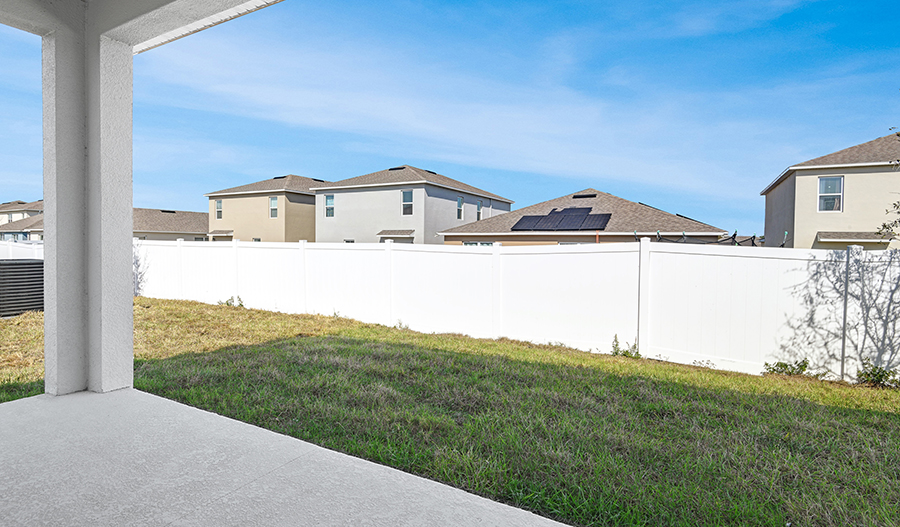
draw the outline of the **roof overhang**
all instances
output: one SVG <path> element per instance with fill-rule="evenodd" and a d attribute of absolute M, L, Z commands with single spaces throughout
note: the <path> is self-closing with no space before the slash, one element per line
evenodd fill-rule
<path fill-rule="evenodd" d="M 303 195 L 314 196 L 314 192 L 301 191 L 288 189 L 272 189 L 270 190 L 247 191 L 225 192 L 215 192 L 207 194 L 204 194 L 204 197 L 225 197 L 229 196 L 252 195 L 268 194 L 284 192 L 285 193 L 290 193 Z"/>
<path fill-rule="evenodd" d="M 447 189 L 484 198 L 511 204 L 515 202 L 505 198 L 486 195 L 486 194 L 474 192 L 447 185 L 440 184 L 425 180 L 417 180 L 415 181 L 397 182 L 354 185 L 340 186 L 316 187 L 312 190 L 316 192 L 321 191 L 334 190 L 357 189 L 385 187 L 400 187 L 412 185 L 424 184 Z"/>
<path fill-rule="evenodd" d="M 870 239 L 872 238 L 856 238 L 852 237 L 842 238 L 823 238 L 821 235 L 817 234 L 816 240 L 820 243 L 832 243 L 851 244 L 849 243 L 862 244 L 866 243 L 889 244 L 894 238 Z"/>
<path fill-rule="evenodd" d="M 787 168 L 773 181 L 764 189 L 760 193 L 760 195 L 765 195 L 776 186 L 789 176 L 792 171 L 806 170 L 848 168 L 866 167 L 899 166 L 893 162 L 872 162 L 870 163 L 836 164 L 828 165 L 796 165 Z"/>
<path fill-rule="evenodd" d="M 728 235 L 728 232 L 659 232 L 655 231 L 651 232 L 610 232 L 586 230 L 584 231 L 554 231 L 500 232 L 472 233 L 448 232 L 438 232 L 437 235 L 448 236 L 462 236 L 466 237 L 473 236 L 483 237 L 514 236 L 602 236 L 608 237 L 621 236 L 654 237 L 658 235 L 663 236 L 688 236 L 693 237 L 714 236 L 719 237 Z"/>

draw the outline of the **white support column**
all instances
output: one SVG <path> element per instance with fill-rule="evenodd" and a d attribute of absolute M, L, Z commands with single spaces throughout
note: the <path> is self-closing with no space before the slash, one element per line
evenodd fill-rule
<path fill-rule="evenodd" d="M 103 392 L 131 386 L 133 375 L 132 272 L 131 251 L 132 225 L 132 119 L 132 46 L 86 34 L 84 4 L 75 3 L 66 25 L 62 25 L 43 37 L 44 138 L 45 170 L 45 235 L 46 259 L 45 282 L 45 392 L 59 395 L 87 389 Z"/>

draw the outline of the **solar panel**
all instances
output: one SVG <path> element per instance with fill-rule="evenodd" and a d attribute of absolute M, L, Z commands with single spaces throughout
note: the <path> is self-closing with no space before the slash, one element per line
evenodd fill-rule
<path fill-rule="evenodd" d="M 560 214 L 553 215 L 548 215 L 540 218 L 539 220 L 532 230 L 539 231 L 550 231 L 557 230 L 557 227 L 564 217 L 564 215 Z"/>
<path fill-rule="evenodd" d="M 588 215 L 574 214 L 562 215 L 562 219 L 555 230 L 564 231 L 568 231 L 579 230 L 585 218 L 589 217 Z"/>
<path fill-rule="evenodd" d="M 523 216 L 516 224 L 512 226 L 511 231 L 529 231 L 533 230 L 538 221 L 544 217 L 542 216 Z"/>
<path fill-rule="evenodd" d="M 611 217 L 611 213 L 607 213 L 603 214 L 594 214 L 586 216 L 579 230 L 604 230 L 608 223 Z"/>

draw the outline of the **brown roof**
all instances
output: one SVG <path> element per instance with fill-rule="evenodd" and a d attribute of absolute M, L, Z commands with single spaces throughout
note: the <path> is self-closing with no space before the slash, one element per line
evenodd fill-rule
<path fill-rule="evenodd" d="M 849 231 L 844 232 L 838 231 L 819 231 L 816 236 L 820 241 L 849 240 L 888 242 L 891 240 L 891 237 L 885 237 L 876 232 L 871 232 Z"/>
<path fill-rule="evenodd" d="M 392 168 L 327 184 L 319 184 L 318 187 L 331 188 L 344 187 L 390 185 L 423 181 L 444 187 L 448 187 L 465 192 L 490 198 L 509 203 L 513 203 L 513 201 L 434 172 L 406 165 L 398 167 Z"/>
<path fill-rule="evenodd" d="M 840 165 L 868 163 L 885 163 L 900 160 L 900 137 L 896 134 L 891 134 L 886 136 L 801 163 L 793 166 L 807 166 Z"/>
<path fill-rule="evenodd" d="M 220 195 L 274 191 L 287 191 L 313 195 L 314 193 L 310 187 L 317 185 L 329 184 L 331 183 L 323 180 L 294 175 L 286 175 L 260 181 L 240 186 L 217 191 L 204 195 L 208 197 Z"/>
<path fill-rule="evenodd" d="M 0 212 L 27 211 L 43 211 L 43 201 L 41 200 L 30 202 L 26 202 L 19 200 L 17 200 L 0 204 Z"/>
<path fill-rule="evenodd" d="M 412 236 L 414 232 L 413 228 L 409 230 L 383 230 L 377 233 L 377 236 L 396 236 L 400 237 L 405 236 Z"/>
<path fill-rule="evenodd" d="M 134 208 L 133 217 L 133 231 L 138 232 L 162 232 L 207 234 L 209 227 L 208 213 L 201 212 L 179 211 L 152 209 Z"/>
<path fill-rule="evenodd" d="M 527 207 L 514 211 L 442 231 L 443 234 L 494 233 L 512 233 L 512 227 L 525 215 L 545 215 L 554 210 L 560 210 L 571 207 L 591 207 L 591 214 L 611 214 L 608 224 L 604 227 L 604 232 L 627 233 L 670 232 L 700 232 L 721 235 L 724 230 L 682 216 L 668 213 L 644 204 L 632 202 L 616 196 L 593 189 L 587 189 L 582 191 Z M 575 198 L 576 195 L 595 196 Z M 554 232 L 546 232 L 549 236 Z"/>
<path fill-rule="evenodd" d="M 154 209 L 133 208 L 133 232 L 161 232 L 206 234 L 208 230 L 208 213 L 181 211 L 173 211 Z M 43 215 L 38 215 L 1 225 L 0 231 L 13 232 L 43 231 Z"/>
<path fill-rule="evenodd" d="M 33 230 L 43 230 L 43 215 L 39 214 L 22 219 L 0 225 L 0 231 L 5 232 L 27 232 Z"/>

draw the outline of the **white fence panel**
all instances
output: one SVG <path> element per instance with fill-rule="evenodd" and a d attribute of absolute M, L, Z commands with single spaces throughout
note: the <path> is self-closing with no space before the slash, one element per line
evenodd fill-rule
<path fill-rule="evenodd" d="M 246 307 L 293 313 L 299 313 L 304 311 L 303 293 L 302 289 L 303 277 L 300 261 L 304 249 L 300 244 L 286 243 L 262 243 L 258 242 L 251 245 L 236 244 L 234 249 L 237 262 L 230 270 L 236 293 Z"/>
<path fill-rule="evenodd" d="M 307 310 L 311 313 L 330 315 L 336 314 L 365 322 L 393 325 L 390 315 L 389 272 L 387 251 L 384 244 L 315 243 L 306 245 L 306 274 Z"/>
<path fill-rule="evenodd" d="M 8 241 L 0 241 L 0 259 L 44 259 L 44 254 L 43 243 L 35 243 L 19 242 L 7 240 Z"/>
<path fill-rule="evenodd" d="M 638 297 L 638 243 L 598 245 L 514 247 L 502 248 L 501 262 L 503 306 L 501 334 L 512 338 L 540 343 L 559 342 L 583 350 L 610 351 L 613 338 L 617 335 L 621 344 L 635 341 L 637 333 Z"/>
<path fill-rule="evenodd" d="M 393 272 L 391 276 L 393 294 L 392 307 L 394 323 L 400 323 L 420 331 L 446 333 L 462 333 L 482 338 L 495 336 L 493 324 L 492 275 L 493 252 L 491 247 L 472 247 L 418 246 L 395 244 L 387 244 L 393 246 L 391 252 Z"/>

